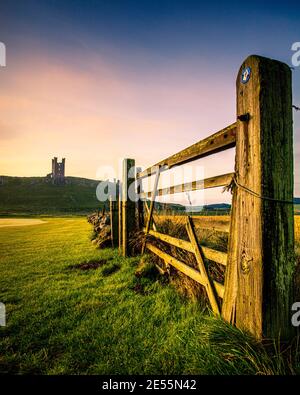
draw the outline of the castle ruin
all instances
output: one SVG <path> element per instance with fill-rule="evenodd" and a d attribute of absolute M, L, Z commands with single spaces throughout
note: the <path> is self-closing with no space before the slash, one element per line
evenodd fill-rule
<path fill-rule="evenodd" d="M 52 179 L 54 184 L 61 184 L 65 182 L 65 158 L 62 158 L 62 161 L 60 162 L 57 161 L 57 157 L 54 157 L 52 160 L 52 173 L 51 173 L 47 176 L 50 176 Z"/>

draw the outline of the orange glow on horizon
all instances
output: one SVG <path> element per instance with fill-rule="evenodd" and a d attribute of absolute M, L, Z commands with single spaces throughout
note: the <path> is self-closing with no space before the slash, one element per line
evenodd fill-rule
<path fill-rule="evenodd" d="M 224 101 L 216 116 L 215 96 L 226 97 L 230 88 L 234 96 L 234 85 L 229 83 L 213 88 L 209 82 L 213 78 L 210 71 L 203 71 L 203 77 L 183 75 L 175 70 L 168 75 L 152 73 L 129 78 L 126 71 L 108 64 L 99 59 L 93 59 L 92 68 L 47 62 L 42 57 L 30 56 L 18 65 L 6 68 L 2 76 L 3 82 L 0 94 L 0 104 L 3 114 L 0 124 L 0 174 L 20 176 L 43 176 L 50 172 L 50 161 L 53 156 L 66 157 L 66 175 L 95 178 L 100 166 L 112 166 L 117 170 L 120 158 L 127 157 L 135 158 L 137 165 L 148 166 L 205 137 L 233 121 L 229 116 L 234 110 L 234 98 Z M 207 176 L 232 170 L 232 154 L 223 153 L 206 167 Z"/>

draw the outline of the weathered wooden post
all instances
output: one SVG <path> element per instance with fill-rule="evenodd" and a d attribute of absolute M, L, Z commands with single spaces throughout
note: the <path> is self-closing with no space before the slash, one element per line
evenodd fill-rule
<path fill-rule="evenodd" d="M 140 195 L 142 191 L 142 181 L 138 176 L 138 174 L 143 170 L 139 167 L 137 169 L 136 167 L 136 172 L 137 192 L 138 197 L 137 204 L 137 226 L 139 231 L 141 231 L 143 229 L 144 223 L 144 203 L 140 196 Z"/>
<path fill-rule="evenodd" d="M 118 239 L 119 245 L 119 254 L 122 254 L 122 185 L 123 185 L 120 181 L 119 183 L 119 189 L 118 208 L 118 231 L 119 235 Z"/>
<path fill-rule="evenodd" d="M 119 200 L 119 181 L 116 182 L 116 187 L 115 194 L 111 195 L 110 198 L 110 217 L 111 233 L 112 247 L 114 248 L 118 247 L 119 241 L 119 220 L 118 216 Z"/>
<path fill-rule="evenodd" d="M 222 314 L 225 319 L 250 332 L 260 339 L 261 337 L 288 339 L 294 334 L 291 322 L 291 308 L 293 301 L 293 277 L 295 265 L 294 255 L 293 180 L 293 140 L 291 71 L 287 65 L 277 61 L 257 56 L 249 56 L 241 66 L 237 79 L 237 133 L 236 140 L 235 183 L 233 189 L 233 201 L 228 263 L 225 284 L 225 291 Z"/>
<path fill-rule="evenodd" d="M 122 195 L 122 256 L 130 256 L 130 251 L 128 243 L 130 235 L 134 232 L 136 223 L 135 216 L 135 207 L 136 203 L 134 198 L 135 178 L 135 160 L 131 159 L 123 159 L 123 172 Z"/>

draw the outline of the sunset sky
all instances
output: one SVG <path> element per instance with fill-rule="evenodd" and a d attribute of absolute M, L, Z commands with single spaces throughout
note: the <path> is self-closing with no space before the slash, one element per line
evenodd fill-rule
<path fill-rule="evenodd" d="M 102 179 L 104 175 L 105 166 L 112 166 L 117 170 L 120 159 L 124 157 L 135 158 L 137 165 L 148 166 L 234 122 L 235 118 L 235 82 L 238 69 L 245 58 L 253 53 L 280 60 L 291 65 L 291 45 L 300 40 L 300 1 L 251 1 L 211 2 L 164 0 L 68 0 L 0 0 L 0 39 L 7 47 L 7 67 L 0 67 L 0 174 L 20 176 L 43 176 L 50 172 L 52 156 L 66 157 L 66 175 Z M 234 149 L 201 161 L 205 177 L 232 171 Z M 299 172 L 300 158 L 300 112 L 294 112 L 295 158 L 295 196 L 300 196 Z M 294 104 L 300 106 L 300 66 L 293 69 Z"/>

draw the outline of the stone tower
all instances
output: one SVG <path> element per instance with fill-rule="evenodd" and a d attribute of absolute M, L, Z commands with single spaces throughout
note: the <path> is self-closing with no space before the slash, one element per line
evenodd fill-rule
<path fill-rule="evenodd" d="M 64 183 L 65 181 L 65 158 L 62 158 L 62 162 L 58 162 L 56 157 L 55 156 L 52 160 L 52 171 L 51 176 L 53 180 L 53 183 L 58 184 Z"/>

